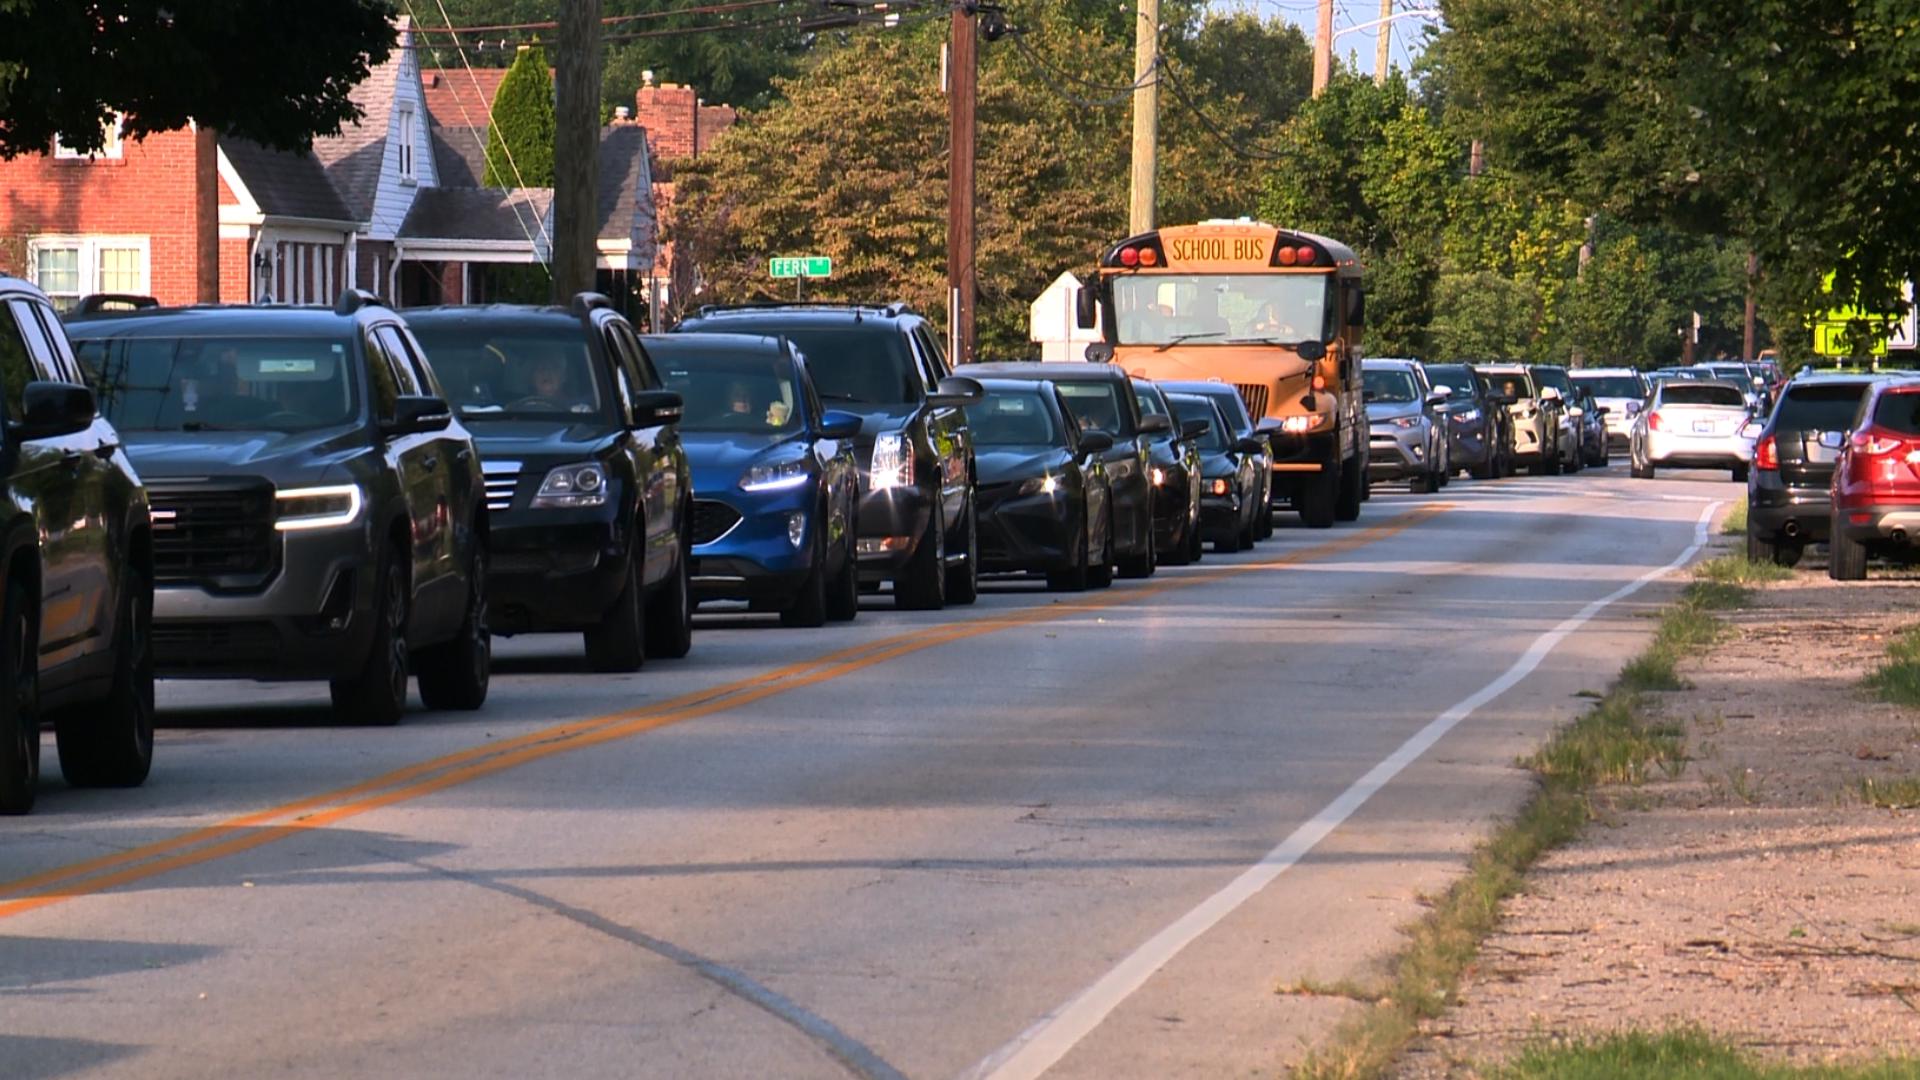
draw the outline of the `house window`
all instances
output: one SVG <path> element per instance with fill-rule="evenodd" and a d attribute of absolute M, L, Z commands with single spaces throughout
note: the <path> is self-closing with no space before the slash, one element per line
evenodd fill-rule
<path fill-rule="evenodd" d="M 401 109 L 398 113 L 398 144 L 397 148 L 399 173 L 403 179 L 411 180 L 415 179 L 414 157 L 414 133 L 415 113 L 410 109 Z"/>
<path fill-rule="evenodd" d="M 117 114 L 110 123 L 104 125 L 103 135 L 104 141 L 100 150 L 92 153 L 84 153 L 66 146 L 56 137 L 54 144 L 54 155 L 55 159 L 70 160 L 95 158 L 120 159 L 122 155 L 121 121 Z"/>
<path fill-rule="evenodd" d="M 61 311 L 70 310 L 81 297 L 94 293 L 114 293 L 144 295 L 150 293 L 149 243 L 146 237 L 43 237 L 29 241 L 31 278 L 50 297 Z"/>

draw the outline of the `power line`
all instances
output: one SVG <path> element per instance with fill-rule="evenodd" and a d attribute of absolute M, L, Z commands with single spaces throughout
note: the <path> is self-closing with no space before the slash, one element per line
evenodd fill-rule
<path fill-rule="evenodd" d="M 1293 155 L 1243 145 L 1239 139 L 1229 133 L 1190 98 L 1178 79 L 1173 77 L 1172 65 L 1166 63 L 1163 55 L 1161 82 L 1168 88 L 1175 100 L 1188 110 L 1199 122 L 1206 133 L 1235 155 L 1249 159 L 1273 161 L 1290 160 Z"/>

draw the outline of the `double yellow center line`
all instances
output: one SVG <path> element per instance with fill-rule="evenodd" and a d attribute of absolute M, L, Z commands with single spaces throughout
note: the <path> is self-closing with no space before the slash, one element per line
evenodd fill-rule
<path fill-rule="evenodd" d="M 0 883 L 0 919 L 219 859 L 539 760 L 748 705 L 784 693 L 834 680 L 909 654 L 962 640 L 1109 608 L 1237 574 L 1292 565 L 1337 555 L 1406 531 L 1445 508 L 1439 504 L 1412 509 L 1388 521 L 1266 560 L 1211 567 L 1137 587 L 1078 596 L 1070 603 L 1043 604 L 1002 614 L 918 628 L 762 674 L 660 702 L 587 720 L 563 722 L 498 742 L 491 742 L 395 770 L 354 785 L 243 815 L 155 842 Z"/>

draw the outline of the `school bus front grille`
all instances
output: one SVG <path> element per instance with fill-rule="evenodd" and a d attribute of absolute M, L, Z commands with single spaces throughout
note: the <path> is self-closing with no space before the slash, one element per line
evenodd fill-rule
<path fill-rule="evenodd" d="M 1262 384 L 1235 384 L 1236 388 L 1244 400 L 1250 414 L 1256 420 L 1266 417 L 1270 388 Z"/>

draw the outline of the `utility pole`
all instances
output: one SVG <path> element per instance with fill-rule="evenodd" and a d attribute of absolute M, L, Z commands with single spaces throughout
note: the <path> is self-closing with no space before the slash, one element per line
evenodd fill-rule
<path fill-rule="evenodd" d="M 1158 98 L 1157 73 L 1159 61 L 1158 41 L 1160 13 L 1160 0 L 1138 0 L 1136 20 L 1136 48 L 1134 76 L 1132 146 L 1129 215 L 1130 234 L 1138 234 L 1152 230 L 1156 224 L 1157 125 Z"/>
<path fill-rule="evenodd" d="M 1312 95 L 1317 97 L 1323 93 L 1329 84 L 1331 75 L 1334 8 L 1334 0 L 1318 0 L 1318 21 L 1314 45 Z"/>
<path fill-rule="evenodd" d="M 1377 86 L 1385 86 L 1390 60 L 1393 10 L 1394 0 L 1380 0 L 1380 21 L 1376 55 L 1376 65 L 1374 80 Z"/>
<path fill-rule="evenodd" d="M 595 284 L 597 259 L 597 175 L 602 64 L 601 47 L 601 0 L 561 0 L 558 11 L 555 104 L 552 290 L 555 303 L 566 304 L 578 292 L 591 290 Z"/>
<path fill-rule="evenodd" d="M 977 86 L 977 6 L 970 0 L 955 6 L 950 17 L 949 95 L 950 131 L 948 263 L 950 344 L 951 361 L 955 366 L 975 361 L 975 301 L 976 295 L 975 236 L 975 153 Z"/>
<path fill-rule="evenodd" d="M 1742 360 L 1753 360 L 1757 354 L 1757 321 L 1756 300 L 1757 280 L 1759 272 L 1759 263 L 1757 252 L 1750 251 L 1747 257 L 1746 269 L 1747 285 L 1745 299 Z"/>

